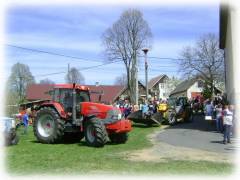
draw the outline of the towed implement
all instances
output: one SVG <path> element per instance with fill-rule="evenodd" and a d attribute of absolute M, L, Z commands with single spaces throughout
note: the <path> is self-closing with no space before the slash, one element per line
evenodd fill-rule
<path fill-rule="evenodd" d="M 128 120 L 129 119 L 136 123 L 140 123 L 148 125 L 157 124 L 159 125 L 166 120 L 169 125 L 173 125 L 181 121 L 188 122 L 192 121 L 193 117 L 193 116 L 190 104 L 188 102 L 186 97 L 179 97 L 177 98 L 169 98 L 167 103 L 163 103 L 158 105 L 157 108 L 157 112 L 155 113 L 149 114 L 148 116 L 144 115 L 143 114 L 141 110 L 132 113 L 128 116 Z"/>
<path fill-rule="evenodd" d="M 36 108 L 37 112 L 33 125 L 34 134 L 39 142 L 44 143 L 57 143 L 63 140 L 64 138 L 80 140 L 85 137 L 85 141 L 89 146 L 98 147 L 103 147 L 109 139 L 113 143 L 126 143 L 128 136 L 127 132 L 131 131 L 131 122 L 121 116 L 121 111 L 117 108 L 102 104 L 90 102 L 89 88 L 85 86 L 81 86 L 76 84 L 56 84 L 49 93 L 53 99 L 44 101 Z"/>

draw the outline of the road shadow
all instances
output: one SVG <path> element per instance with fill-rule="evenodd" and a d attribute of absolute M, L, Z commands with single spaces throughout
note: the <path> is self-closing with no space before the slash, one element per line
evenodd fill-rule
<path fill-rule="evenodd" d="M 212 132 L 216 132 L 216 130 L 215 121 L 209 121 L 205 120 L 205 119 L 204 115 L 194 115 L 193 120 L 192 122 L 180 122 L 172 126 L 169 126 L 168 129 L 189 129 L 203 131 Z"/>
<path fill-rule="evenodd" d="M 222 144 L 223 144 L 223 140 L 219 140 L 215 141 L 210 141 L 211 143 Z"/>

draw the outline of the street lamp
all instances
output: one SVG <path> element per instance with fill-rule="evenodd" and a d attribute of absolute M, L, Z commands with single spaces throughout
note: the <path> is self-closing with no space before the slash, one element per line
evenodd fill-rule
<path fill-rule="evenodd" d="M 146 90 L 146 100 L 148 100 L 148 71 L 147 56 L 147 52 L 150 50 L 147 48 L 143 48 L 142 51 L 144 52 L 145 58 L 145 76 Z"/>

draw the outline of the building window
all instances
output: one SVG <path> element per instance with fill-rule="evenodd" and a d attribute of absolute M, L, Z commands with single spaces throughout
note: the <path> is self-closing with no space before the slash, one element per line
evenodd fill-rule
<path fill-rule="evenodd" d="M 198 84 L 198 88 L 203 88 L 203 81 L 200 81 L 199 79 Z"/>
<path fill-rule="evenodd" d="M 165 88 L 164 87 L 164 83 L 161 83 L 160 86 L 161 89 Z"/>

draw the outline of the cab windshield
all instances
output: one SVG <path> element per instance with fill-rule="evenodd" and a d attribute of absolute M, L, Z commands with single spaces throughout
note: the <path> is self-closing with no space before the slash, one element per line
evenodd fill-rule
<path fill-rule="evenodd" d="M 89 94 L 87 91 L 83 91 L 77 90 L 76 95 L 76 103 L 78 104 L 82 102 L 89 102 L 90 101 Z"/>
<path fill-rule="evenodd" d="M 176 100 L 176 98 L 169 98 L 168 101 L 168 105 L 171 106 L 175 106 Z"/>
<path fill-rule="evenodd" d="M 56 89 L 54 92 L 54 100 L 61 103 L 65 108 L 71 108 L 73 105 L 73 90 L 71 89 Z M 88 91 L 86 91 L 76 90 L 76 104 L 80 104 L 82 102 L 89 102 L 90 100 Z"/>

